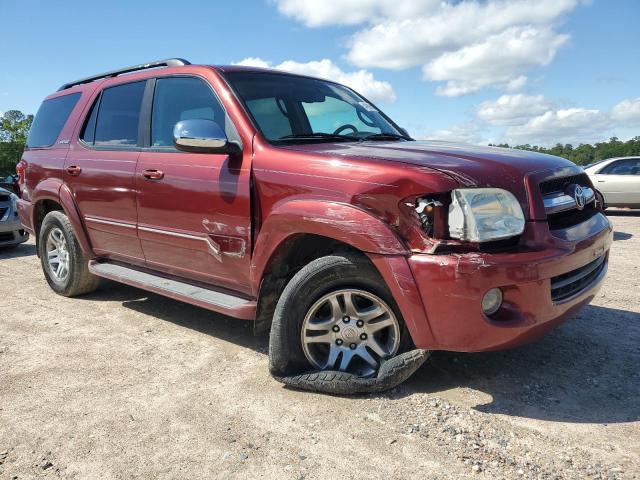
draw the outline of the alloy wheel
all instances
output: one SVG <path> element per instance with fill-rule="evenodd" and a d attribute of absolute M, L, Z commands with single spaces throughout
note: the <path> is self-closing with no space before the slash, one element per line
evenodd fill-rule
<path fill-rule="evenodd" d="M 314 367 L 324 370 L 338 370 L 364 376 L 370 376 L 376 372 L 382 360 L 393 356 L 397 353 L 400 342 L 400 327 L 397 319 L 391 308 L 381 299 L 372 293 L 355 289 L 347 289 L 329 293 L 320 298 L 309 310 L 303 322 L 301 334 L 301 339 L 304 353 L 307 359 Z"/>
<path fill-rule="evenodd" d="M 46 244 L 46 252 L 49 269 L 52 276 L 59 282 L 64 282 L 69 274 L 69 269 L 70 257 L 67 242 L 61 229 L 55 226 L 48 234 Z"/>

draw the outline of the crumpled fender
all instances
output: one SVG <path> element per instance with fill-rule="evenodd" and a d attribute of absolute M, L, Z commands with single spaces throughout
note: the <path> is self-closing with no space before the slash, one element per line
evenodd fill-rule
<path fill-rule="evenodd" d="M 331 370 L 323 371 L 314 371 L 297 375 L 285 376 L 279 376 L 273 375 L 275 379 L 289 387 L 296 389 L 341 395 L 347 395 L 361 393 L 370 393 L 381 392 L 398 386 L 416 372 L 428 358 L 430 354 L 428 350 L 415 349 L 396 356 L 382 363 L 375 377 L 363 378 L 349 373 Z"/>
<path fill-rule="evenodd" d="M 269 262 L 279 245 L 289 237 L 298 234 L 313 234 L 335 239 L 366 253 L 371 253 L 395 255 L 407 253 L 406 247 L 393 231 L 381 220 L 367 212 L 352 205 L 318 199 L 298 199 L 284 202 L 270 212 L 257 237 L 252 265 L 251 277 L 254 293 L 257 294 L 263 274 Z"/>

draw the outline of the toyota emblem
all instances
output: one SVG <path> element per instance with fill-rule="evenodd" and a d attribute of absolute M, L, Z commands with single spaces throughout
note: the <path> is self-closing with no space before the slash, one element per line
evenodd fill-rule
<path fill-rule="evenodd" d="M 582 187 L 576 184 L 573 194 L 578 210 L 582 210 L 585 208 L 586 202 L 586 196 L 584 191 Z"/>

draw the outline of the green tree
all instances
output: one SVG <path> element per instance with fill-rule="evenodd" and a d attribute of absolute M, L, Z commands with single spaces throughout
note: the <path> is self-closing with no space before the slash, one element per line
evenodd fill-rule
<path fill-rule="evenodd" d="M 17 110 L 9 110 L 0 117 L 0 178 L 15 172 L 15 167 L 20 159 L 23 150 L 26 143 L 26 139 L 33 120 L 33 115 L 25 115 L 21 112 Z"/>
<path fill-rule="evenodd" d="M 20 110 L 9 110 L 0 117 L 0 141 L 4 142 L 8 142 L 21 144 L 25 144 L 29 130 L 33 121 L 33 115 L 24 115 Z"/>

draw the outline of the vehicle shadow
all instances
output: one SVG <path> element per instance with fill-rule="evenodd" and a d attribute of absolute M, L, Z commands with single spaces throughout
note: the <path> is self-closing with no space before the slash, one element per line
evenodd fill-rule
<path fill-rule="evenodd" d="M 626 232 L 614 231 L 613 240 L 615 241 L 619 241 L 628 240 L 632 238 L 633 238 L 633 234 L 627 233 Z"/>
<path fill-rule="evenodd" d="M 4 249 L 0 247 L 0 259 L 7 259 L 24 257 L 37 255 L 35 244 L 29 243 L 23 243 L 14 248 L 10 249 Z"/>
<path fill-rule="evenodd" d="M 92 293 L 78 298 L 96 301 L 114 301 L 121 302 L 122 306 L 131 310 L 163 320 L 208 335 L 266 354 L 268 350 L 268 340 L 265 336 L 257 337 L 253 335 L 253 322 L 239 320 L 169 298 L 126 285 L 103 279 L 98 290 Z"/>
<path fill-rule="evenodd" d="M 552 421 L 575 423 L 620 423 L 640 420 L 640 331 L 640 313 L 589 305 L 575 318 L 535 343 L 511 350 L 485 353 L 467 353 L 435 352 L 427 363 L 406 384 L 407 393 L 416 392 L 441 393 L 445 395 L 447 390 L 463 387 L 486 393 L 493 398 L 489 403 L 473 406 L 476 410 L 487 413 L 496 413 Z"/>
<path fill-rule="evenodd" d="M 448 397 L 453 389 L 457 395 L 464 395 L 467 388 L 491 395 L 491 402 L 473 406 L 478 411 L 569 423 L 620 423 L 640 420 L 640 346 L 640 313 L 589 305 L 576 317 L 535 343 L 507 351 L 473 353 L 434 352 L 428 362 L 410 379 L 397 390 L 381 394 L 391 399 L 419 393 L 425 393 Z M 266 355 L 268 351 L 268 336 L 253 336 L 253 323 L 238 320 L 132 287 L 105 280 L 99 290 L 82 298 L 89 300 L 121 302 L 125 308 L 191 329 Z M 468 403 L 469 398 L 459 398 L 461 403 Z"/>
<path fill-rule="evenodd" d="M 640 209 L 608 209 L 604 212 L 608 216 L 627 216 L 636 217 L 640 216 Z"/>

